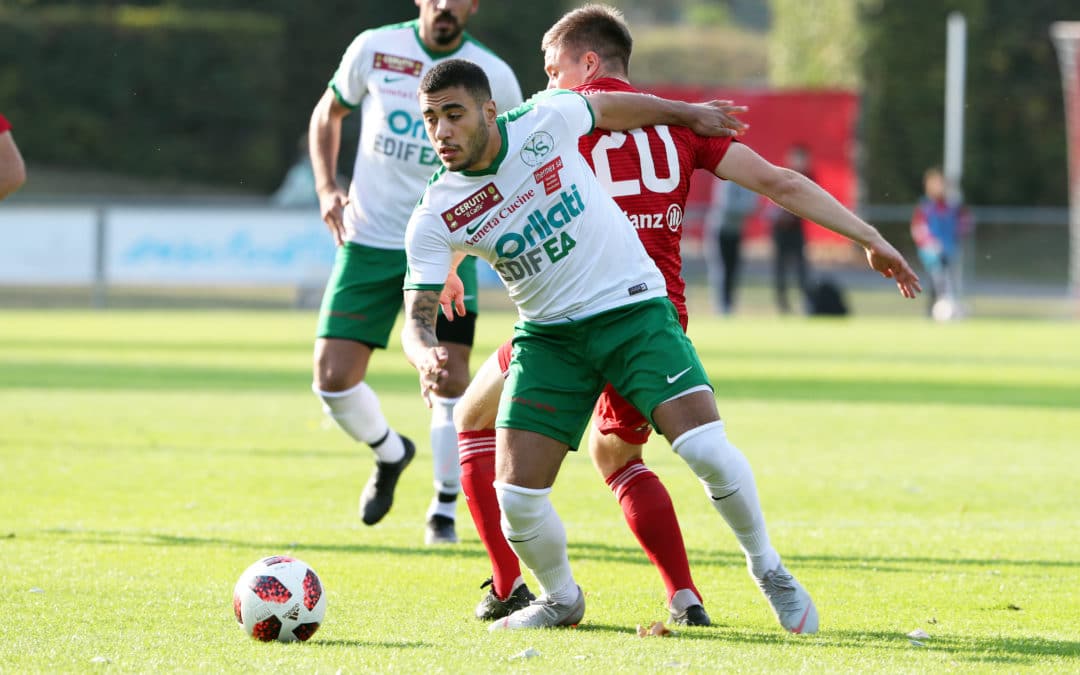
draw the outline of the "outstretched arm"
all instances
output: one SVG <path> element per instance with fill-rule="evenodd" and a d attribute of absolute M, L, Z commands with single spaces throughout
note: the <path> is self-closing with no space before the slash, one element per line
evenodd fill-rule
<path fill-rule="evenodd" d="M 653 125 L 667 125 L 686 126 L 702 136 L 735 136 L 745 132 L 749 126 L 733 115 L 746 111 L 746 107 L 733 105 L 731 101 L 711 101 L 707 103 L 690 103 L 660 98 L 651 95 L 625 92 L 603 92 L 584 95 L 593 110 L 595 127 L 610 130 L 628 130 Z"/>
<path fill-rule="evenodd" d="M 742 186 L 769 197 L 778 205 L 799 216 L 819 224 L 856 242 L 865 249 L 869 265 L 884 276 L 895 280 L 903 297 L 913 298 L 921 289 L 917 276 L 904 258 L 880 233 L 876 228 L 859 218 L 818 185 L 801 173 L 774 165 L 743 144 L 733 143 L 714 171 L 718 177 L 732 180 Z"/>
<path fill-rule="evenodd" d="M 26 179 L 25 166 L 22 157 L 10 131 L 0 131 L 0 200 L 19 189 L 23 185 Z"/>
<path fill-rule="evenodd" d="M 449 374 L 445 367 L 448 357 L 447 349 L 439 345 L 435 330 L 437 313 L 439 309 L 439 292 L 432 290 L 404 290 L 405 322 L 402 333 L 402 344 L 407 360 L 419 371 L 421 394 L 428 406 L 431 407 L 430 395 L 439 393 L 441 382 L 447 378 Z"/>

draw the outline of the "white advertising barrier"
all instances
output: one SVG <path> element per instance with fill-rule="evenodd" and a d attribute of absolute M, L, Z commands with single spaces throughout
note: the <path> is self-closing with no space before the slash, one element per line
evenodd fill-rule
<path fill-rule="evenodd" d="M 93 207 L 27 207 L 4 205 L 0 210 L 0 283 L 38 285 L 84 285 L 93 282 L 95 265 L 95 227 L 97 212 Z"/>
<path fill-rule="evenodd" d="M 336 248 L 317 211 L 267 208 L 199 208 L 110 207 L 107 213 L 106 278 L 109 284 L 254 284 L 293 285 L 325 282 L 333 263 Z"/>

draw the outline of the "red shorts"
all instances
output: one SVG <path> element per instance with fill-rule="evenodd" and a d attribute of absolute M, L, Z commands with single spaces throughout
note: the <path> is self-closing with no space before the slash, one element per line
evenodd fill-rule
<path fill-rule="evenodd" d="M 646 443 L 651 434 L 651 427 L 645 416 L 607 384 L 597 401 L 594 410 L 596 428 L 603 434 L 613 434 L 630 444 L 641 445 Z M 508 371 L 512 353 L 512 341 L 508 340 L 499 347 L 497 356 L 500 368 L 505 378 Z M 685 332 L 687 326 L 687 313 L 679 311 L 679 320 Z"/>

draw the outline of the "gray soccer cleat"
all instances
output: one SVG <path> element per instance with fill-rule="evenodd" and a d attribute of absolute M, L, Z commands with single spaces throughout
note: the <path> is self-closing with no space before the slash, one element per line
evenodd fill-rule
<path fill-rule="evenodd" d="M 702 605 L 693 605 L 681 611 L 670 610 L 670 618 L 672 623 L 677 625 L 694 626 L 711 626 L 711 620 L 709 616 Z"/>
<path fill-rule="evenodd" d="M 458 538 L 456 532 L 454 519 L 441 515 L 435 514 L 426 522 L 425 539 L 425 545 L 452 544 L 458 543 Z"/>
<path fill-rule="evenodd" d="M 692 589 L 681 589 L 674 594 L 669 606 L 670 618 L 672 624 L 692 626 L 711 626 L 711 620 L 704 608 L 701 600 Z"/>
<path fill-rule="evenodd" d="M 812 634 L 818 631 L 819 619 L 817 610 L 809 594 L 781 563 L 774 569 L 767 572 L 760 579 L 751 575 L 769 602 L 777 618 L 785 630 L 798 634 Z"/>
<path fill-rule="evenodd" d="M 551 601 L 544 597 L 539 598 L 531 602 L 528 606 L 490 624 L 489 631 L 529 629 L 576 625 L 582 620 L 585 610 L 585 602 L 583 593 L 578 585 L 576 586 L 577 594 L 575 601 L 569 604 L 562 604 Z"/>
<path fill-rule="evenodd" d="M 404 436 L 400 436 L 404 446 L 405 453 L 401 460 L 394 462 L 384 462 L 376 461 L 376 467 L 362 493 L 360 500 L 360 511 L 363 522 L 368 525 L 373 525 L 379 522 L 388 512 L 392 506 L 395 488 L 401 474 L 415 456 L 415 446 L 412 441 Z"/>
<path fill-rule="evenodd" d="M 493 586 L 478 604 L 475 610 L 476 619 L 487 621 L 504 618 L 513 612 L 527 607 L 536 597 L 528 588 L 526 584 L 522 583 L 513 590 L 506 600 L 500 600 L 495 593 Z M 490 576 L 481 586 L 481 590 L 493 585 L 493 580 Z"/>

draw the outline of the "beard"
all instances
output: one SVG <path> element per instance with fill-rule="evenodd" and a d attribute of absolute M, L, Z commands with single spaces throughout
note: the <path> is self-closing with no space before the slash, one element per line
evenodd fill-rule
<path fill-rule="evenodd" d="M 453 24 L 447 27 L 435 27 L 433 38 L 437 45 L 444 46 L 453 43 L 461 34 L 464 28 L 460 21 L 454 15 L 449 12 L 444 12 L 436 17 L 436 21 L 443 19 L 447 19 Z"/>
<path fill-rule="evenodd" d="M 467 146 L 463 148 L 463 157 L 458 161 L 451 165 L 447 166 L 448 170 L 453 171 L 458 171 L 469 170 L 480 161 L 489 141 L 490 133 L 487 125 L 482 122 L 476 133 L 471 137 Z"/>

